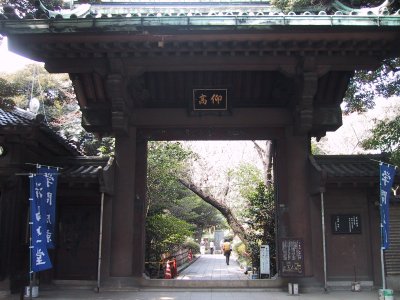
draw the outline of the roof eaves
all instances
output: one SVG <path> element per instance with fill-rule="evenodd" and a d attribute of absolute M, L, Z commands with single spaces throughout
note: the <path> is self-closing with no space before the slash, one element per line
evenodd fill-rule
<path fill-rule="evenodd" d="M 269 29 L 273 26 L 326 26 L 330 27 L 335 26 L 367 26 L 384 28 L 385 27 L 396 27 L 400 26 L 400 15 L 392 16 L 381 16 L 371 15 L 367 16 L 349 15 L 330 15 L 322 14 L 314 15 L 310 14 L 294 15 L 287 15 L 229 16 L 193 16 L 129 17 L 92 18 L 76 19 L 60 19 L 38 20 L 0 20 L 0 33 L 4 34 L 45 33 L 82 32 L 102 30 L 104 32 L 111 31 L 142 32 L 143 28 L 152 27 L 168 27 L 185 28 L 189 30 L 198 29 L 205 30 L 209 29 L 214 30 L 222 29 L 220 30 L 233 29 L 237 30 L 246 29 Z"/>
<path fill-rule="evenodd" d="M 340 180 L 352 181 L 356 179 L 359 181 L 365 179 L 369 180 L 373 178 L 379 179 L 379 161 L 385 161 L 386 159 L 385 155 L 378 154 L 376 155 L 372 154 L 370 155 L 318 155 L 314 156 L 316 162 L 319 167 L 327 173 L 328 182 L 340 178 Z"/>
<path fill-rule="evenodd" d="M 99 176 L 103 169 L 107 166 L 109 159 L 108 157 L 89 157 L 80 156 L 76 157 L 71 157 L 60 159 L 56 162 L 61 166 L 60 174 L 61 178 L 70 179 L 78 179 L 76 180 L 84 179 L 99 180 Z"/>

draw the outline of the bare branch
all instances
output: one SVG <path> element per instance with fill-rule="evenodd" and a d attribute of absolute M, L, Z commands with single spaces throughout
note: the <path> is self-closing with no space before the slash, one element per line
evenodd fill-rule
<path fill-rule="evenodd" d="M 247 236 L 243 227 L 233 214 L 230 208 L 216 199 L 214 197 L 195 185 L 191 182 L 187 180 L 179 178 L 178 181 L 184 186 L 190 190 L 202 199 L 217 209 L 226 219 L 229 225 L 235 234 L 241 239 L 244 244 L 247 244 Z"/>

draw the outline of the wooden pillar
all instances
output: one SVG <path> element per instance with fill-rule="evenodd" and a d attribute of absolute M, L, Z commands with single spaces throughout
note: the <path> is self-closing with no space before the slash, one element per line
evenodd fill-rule
<path fill-rule="evenodd" d="M 115 148 L 116 169 L 115 170 L 115 192 L 112 207 L 111 249 L 110 266 L 110 273 L 111 277 L 128 277 L 133 276 L 134 234 L 134 210 L 135 188 L 136 148 L 136 128 L 128 128 L 128 135 L 120 135 L 116 137 Z"/>
<path fill-rule="evenodd" d="M 278 243 L 281 238 L 287 238 L 302 239 L 304 247 L 303 251 L 304 263 L 304 276 L 313 276 L 312 252 L 310 204 L 309 181 L 309 175 L 308 171 L 309 167 L 308 159 L 309 155 L 309 145 L 310 141 L 307 135 L 294 136 L 289 132 L 284 140 L 277 140 L 278 182 L 277 187 L 278 191 Z"/>
<path fill-rule="evenodd" d="M 133 269 L 133 276 L 138 277 L 142 277 L 144 271 L 145 253 L 145 219 L 147 200 L 146 202 L 147 179 L 147 141 L 143 140 L 138 140 L 136 146 L 136 165 L 135 184 L 136 188 L 135 190 L 136 194 L 134 202 L 134 229 L 133 236 L 134 244 Z"/>

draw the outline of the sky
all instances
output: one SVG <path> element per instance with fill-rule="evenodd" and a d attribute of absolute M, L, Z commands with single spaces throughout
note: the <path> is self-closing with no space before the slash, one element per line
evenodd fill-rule
<path fill-rule="evenodd" d="M 392 118 L 399 114 L 400 106 L 400 97 L 393 97 L 388 99 L 380 98 L 375 100 L 376 106 L 374 109 L 362 114 L 354 113 L 347 116 L 343 116 L 343 125 L 334 132 L 328 132 L 317 145 L 327 154 L 351 154 L 376 153 L 376 151 L 366 151 L 362 149 L 360 145 L 362 140 L 366 139 L 369 135 L 371 130 L 375 124 L 375 120 L 381 120 L 387 118 L 391 119 Z"/>
<path fill-rule="evenodd" d="M 0 45 L 0 72 L 2 72 L 11 73 L 23 68 L 26 64 L 33 63 L 35 63 L 35 61 L 30 60 L 26 58 L 13 53 L 9 51 L 8 50 L 8 46 L 7 39 L 8 38 L 4 37 Z"/>

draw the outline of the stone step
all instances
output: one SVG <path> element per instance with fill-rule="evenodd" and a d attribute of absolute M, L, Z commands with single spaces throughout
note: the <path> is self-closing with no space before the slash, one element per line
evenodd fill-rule
<path fill-rule="evenodd" d="M 327 284 L 329 290 L 342 291 L 350 291 L 352 286 L 353 281 L 328 281 Z M 367 290 L 369 291 L 374 289 L 374 286 L 373 281 L 358 281 L 361 285 L 361 290 Z"/>

